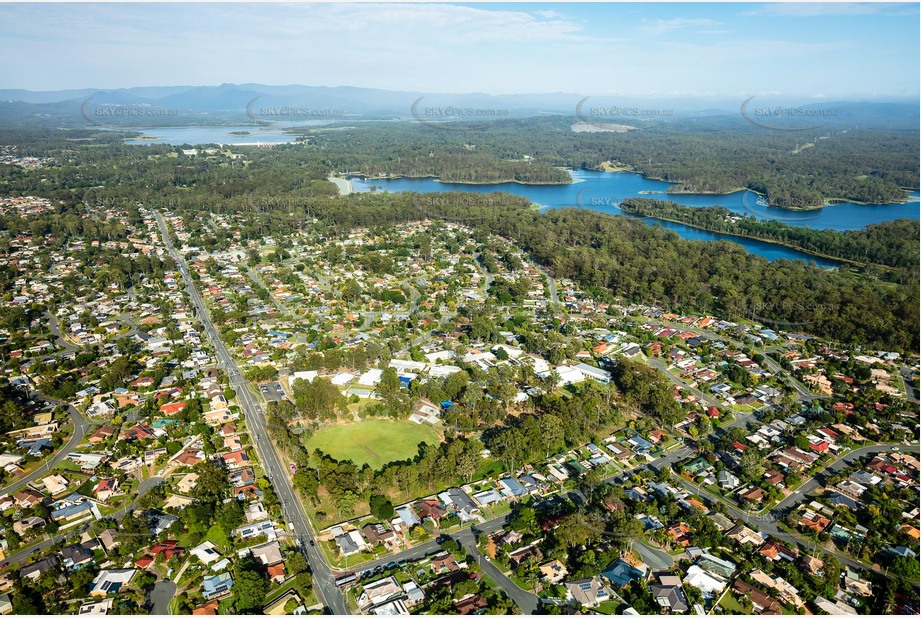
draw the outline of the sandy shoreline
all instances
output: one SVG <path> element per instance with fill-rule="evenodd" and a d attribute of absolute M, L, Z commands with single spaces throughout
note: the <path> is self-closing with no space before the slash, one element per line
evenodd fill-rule
<path fill-rule="evenodd" d="M 334 176 L 330 176 L 328 179 L 329 181 L 334 183 L 337 187 L 340 195 L 348 195 L 353 192 L 352 184 L 350 180 L 343 178 Z"/>

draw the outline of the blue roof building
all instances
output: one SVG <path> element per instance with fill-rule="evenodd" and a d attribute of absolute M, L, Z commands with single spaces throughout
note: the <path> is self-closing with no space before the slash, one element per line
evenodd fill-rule
<path fill-rule="evenodd" d="M 619 559 L 610 564 L 607 569 L 600 574 L 607 579 L 614 585 L 620 587 L 624 587 L 635 581 L 638 581 L 646 576 L 645 572 L 629 564 L 622 559 Z"/>
<path fill-rule="evenodd" d="M 206 577 L 203 582 L 202 592 L 206 599 L 210 599 L 224 595 L 232 588 L 234 581 L 229 573 L 223 573 L 218 575 Z"/>
<path fill-rule="evenodd" d="M 524 495 L 528 493 L 524 486 L 515 479 L 510 477 L 499 480 L 499 484 L 509 493 L 516 497 Z"/>

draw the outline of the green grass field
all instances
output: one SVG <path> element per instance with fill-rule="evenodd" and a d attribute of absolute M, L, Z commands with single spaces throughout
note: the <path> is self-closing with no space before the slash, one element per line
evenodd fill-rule
<path fill-rule="evenodd" d="M 312 452 L 315 448 L 341 461 L 350 460 L 361 468 L 366 462 L 372 469 L 378 469 L 390 462 L 414 457 L 418 451 L 418 444 L 422 442 L 437 444 L 440 440 L 439 436 L 431 427 L 407 421 L 394 421 L 374 419 L 370 419 L 359 422 L 322 428 L 309 439 L 306 447 Z"/>

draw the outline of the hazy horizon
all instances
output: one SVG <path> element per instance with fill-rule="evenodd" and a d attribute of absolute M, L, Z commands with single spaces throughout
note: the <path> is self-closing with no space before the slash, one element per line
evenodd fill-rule
<path fill-rule="evenodd" d="M 42 91 L 263 84 L 351 87 L 451 94 L 577 94 L 651 99 L 739 100 L 749 96 L 796 98 L 804 101 L 917 99 L 919 95 L 919 6 L 907 3 L 873 4 L 465 4 L 159 4 L 0 4 L 0 52 L 18 60 L 0 67 L 0 88 Z"/>

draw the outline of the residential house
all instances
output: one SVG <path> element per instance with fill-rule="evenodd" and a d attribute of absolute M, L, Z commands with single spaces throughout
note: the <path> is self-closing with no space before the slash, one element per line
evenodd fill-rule
<path fill-rule="evenodd" d="M 775 539 L 770 539 L 759 549 L 759 553 L 765 557 L 773 561 L 784 560 L 791 561 L 795 560 L 798 554 L 796 550 L 792 550 L 788 548 Z"/>
<path fill-rule="evenodd" d="M 229 595 L 234 582 L 233 579 L 229 573 L 222 573 L 217 575 L 204 577 L 202 588 L 202 593 L 205 598 L 209 600 L 221 598 Z"/>
<path fill-rule="evenodd" d="M 188 473 L 178 482 L 176 488 L 181 493 L 188 494 L 192 492 L 196 486 L 199 476 L 197 473 Z"/>
<path fill-rule="evenodd" d="M 756 588 L 747 584 L 740 579 L 735 581 L 732 587 L 733 592 L 746 597 L 751 601 L 753 609 L 758 613 L 763 614 L 772 614 L 779 615 L 781 612 L 781 607 L 778 601 L 766 595 Z"/>
<path fill-rule="evenodd" d="M 659 575 L 659 584 L 653 584 L 649 586 L 649 590 L 653 598 L 659 607 L 661 611 L 666 611 L 672 613 L 683 613 L 688 611 L 689 607 L 688 601 L 682 589 L 682 583 L 679 577 L 674 575 Z"/>
<path fill-rule="evenodd" d="M 429 518 L 437 522 L 447 514 L 447 510 L 443 508 L 439 502 L 435 500 L 423 500 L 412 505 L 421 518 Z"/>
<path fill-rule="evenodd" d="M 364 539 L 357 530 L 353 530 L 347 533 L 344 532 L 334 537 L 334 540 L 343 556 L 348 556 L 362 551 L 367 545 Z"/>
<path fill-rule="evenodd" d="M 62 562 L 66 570 L 71 571 L 76 570 L 85 565 L 92 564 L 94 560 L 93 552 L 85 545 L 81 544 L 75 544 L 64 547 L 61 551 Z"/>
<path fill-rule="evenodd" d="M 115 494 L 118 489 L 118 479 L 114 478 L 105 478 L 100 480 L 93 489 L 93 493 L 97 499 L 103 502 L 107 501 Z"/>
<path fill-rule="evenodd" d="M 764 542 L 764 538 L 759 534 L 747 527 L 741 524 L 734 526 L 727 534 L 727 537 L 737 542 L 741 545 L 750 544 L 755 547 L 760 547 Z"/>
<path fill-rule="evenodd" d="M 522 564 L 529 559 L 533 559 L 535 562 L 540 560 L 543 556 L 538 547 L 534 545 L 527 545 L 508 553 L 508 558 L 513 568 L 517 568 Z"/>
<path fill-rule="evenodd" d="M 114 529 L 106 529 L 98 534 L 97 537 L 106 552 L 108 552 L 120 545 L 120 543 L 116 538 L 117 531 Z"/>
<path fill-rule="evenodd" d="M 43 518 L 39 517 L 30 516 L 14 522 L 12 526 L 14 532 L 21 537 L 27 532 L 34 529 L 45 526 L 46 522 Z"/>
<path fill-rule="evenodd" d="M 460 570 L 460 567 L 453 554 L 443 551 L 432 558 L 431 563 L 431 567 L 436 573 L 447 572 L 455 572 Z"/>
<path fill-rule="evenodd" d="M 740 493 L 739 496 L 742 500 L 750 502 L 759 502 L 765 497 L 766 493 L 762 488 L 758 487 L 754 487 Z"/>
<path fill-rule="evenodd" d="M 50 569 L 56 569 L 59 565 L 59 559 L 54 555 L 49 555 L 33 563 L 27 565 L 20 568 L 19 576 L 33 581 L 37 579 L 44 573 Z"/>
<path fill-rule="evenodd" d="M 600 578 L 596 576 L 597 577 L 587 578 L 571 581 L 564 584 L 567 600 L 576 605 L 592 608 L 596 608 L 602 603 L 610 599 L 610 595 Z"/>
<path fill-rule="evenodd" d="M 114 602 L 114 598 L 105 598 L 98 600 L 90 600 L 82 603 L 78 611 L 78 615 L 105 615 L 111 610 Z"/>
<path fill-rule="evenodd" d="M 706 595 L 716 596 L 725 589 L 727 582 L 722 578 L 704 569 L 695 563 L 688 568 L 683 583 L 688 586 L 696 588 Z"/>
<path fill-rule="evenodd" d="M 361 529 L 362 534 L 364 535 L 370 545 L 376 545 L 379 543 L 389 546 L 397 542 L 397 537 L 395 533 L 392 529 L 388 529 L 381 523 L 368 524 Z"/>
<path fill-rule="evenodd" d="M 394 576 L 390 576 L 385 578 L 369 583 L 363 587 L 363 589 L 357 600 L 358 606 L 362 613 L 366 613 L 373 608 L 387 602 L 404 596 L 404 591 Z"/>
<path fill-rule="evenodd" d="M 217 550 L 216 546 L 211 541 L 205 541 L 191 550 L 190 553 L 206 566 L 220 559 L 221 555 Z"/>
<path fill-rule="evenodd" d="M 616 587 L 625 587 L 636 581 L 639 581 L 647 577 L 647 571 L 631 564 L 621 557 L 610 564 L 601 574 Z"/>
<path fill-rule="evenodd" d="M 119 590 L 130 582 L 136 572 L 136 569 L 108 569 L 100 571 L 92 583 L 92 587 L 90 591 L 90 596 L 105 596 L 119 592 Z"/>
<path fill-rule="evenodd" d="M 283 561 L 283 558 L 278 540 L 267 543 L 250 548 L 251 555 L 259 562 L 265 566 L 269 566 L 277 564 Z"/>
<path fill-rule="evenodd" d="M 110 426 L 103 426 L 92 432 L 88 437 L 88 442 L 93 445 L 98 445 L 106 441 L 117 433 L 117 428 Z"/>
<path fill-rule="evenodd" d="M 539 570 L 541 574 L 541 578 L 551 584 L 557 584 L 564 580 L 569 573 L 564 564 L 558 560 L 554 560 L 540 565 Z"/>
<path fill-rule="evenodd" d="M 459 615 L 481 614 L 484 609 L 488 607 L 488 603 L 485 598 L 478 594 L 474 594 L 453 603 Z"/>
<path fill-rule="evenodd" d="M 54 496 L 62 493 L 68 489 L 69 481 L 64 477 L 60 475 L 51 475 L 41 480 L 44 486 L 49 495 Z"/>

